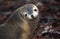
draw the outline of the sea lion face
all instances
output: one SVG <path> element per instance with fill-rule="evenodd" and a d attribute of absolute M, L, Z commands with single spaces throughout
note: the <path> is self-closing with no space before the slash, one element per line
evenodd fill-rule
<path fill-rule="evenodd" d="M 32 4 L 31 4 L 27 6 L 25 10 L 26 10 L 24 14 L 24 15 L 27 19 L 32 20 L 37 17 L 38 17 L 38 11 L 39 13 L 37 6 L 36 6 Z"/>

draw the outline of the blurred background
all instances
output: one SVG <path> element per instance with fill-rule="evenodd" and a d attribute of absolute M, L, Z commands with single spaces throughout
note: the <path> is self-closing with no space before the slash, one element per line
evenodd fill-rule
<path fill-rule="evenodd" d="M 17 9 L 17 8 L 22 6 L 26 4 L 33 3 L 31 4 L 35 4 L 39 3 L 41 5 L 37 6 L 39 10 L 39 21 L 37 25 L 37 27 L 34 31 L 32 35 L 31 39 L 60 39 L 60 0 L 0 0 L 0 25 L 1 23 L 2 25 L 3 21 L 4 23 L 8 16 L 9 16 L 13 13 L 10 12 L 12 12 Z M 47 32 L 45 33 L 44 31 L 47 29 L 48 31 L 52 29 L 53 30 L 51 34 L 51 32 Z M 6 15 L 3 13 L 7 13 L 7 15 Z M 44 32 L 44 33 L 43 34 L 40 32 Z M 56 33 L 53 32 L 58 32 Z M 46 29 L 45 30 L 45 28 L 46 28 Z M 41 34 L 43 35 L 40 35 Z"/>

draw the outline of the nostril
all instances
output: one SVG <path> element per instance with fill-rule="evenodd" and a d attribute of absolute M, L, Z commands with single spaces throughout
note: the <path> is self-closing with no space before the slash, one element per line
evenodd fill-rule
<path fill-rule="evenodd" d="M 31 15 L 32 18 L 35 18 L 33 17 L 35 16 Z"/>

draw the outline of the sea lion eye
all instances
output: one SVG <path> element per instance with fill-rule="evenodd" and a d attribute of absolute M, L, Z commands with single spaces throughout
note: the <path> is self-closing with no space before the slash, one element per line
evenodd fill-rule
<path fill-rule="evenodd" d="M 24 15 L 27 16 L 27 14 Z"/>
<path fill-rule="evenodd" d="M 37 9 L 34 9 L 34 11 L 37 11 Z"/>

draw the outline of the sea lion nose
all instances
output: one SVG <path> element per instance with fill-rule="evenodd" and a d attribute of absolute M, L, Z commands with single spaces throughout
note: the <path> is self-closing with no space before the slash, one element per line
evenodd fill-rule
<path fill-rule="evenodd" d="M 31 15 L 32 18 L 35 18 L 33 17 L 35 16 Z"/>

